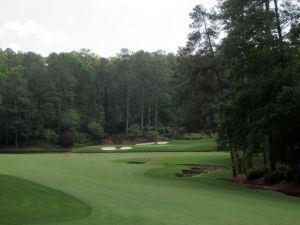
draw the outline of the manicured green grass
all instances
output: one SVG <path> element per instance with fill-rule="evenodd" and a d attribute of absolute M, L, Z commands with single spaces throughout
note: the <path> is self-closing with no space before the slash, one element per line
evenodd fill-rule
<path fill-rule="evenodd" d="M 151 144 L 153 145 L 117 145 L 107 146 L 103 145 L 95 146 L 90 146 L 75 148 L 74 147 L 73 152 L 81 153 L 85 153 L 118 152 L 203 152 L 212 151 L 216 149 L 216 145 L 215 138 L 204 138 L 206 139 L 188 140 L 175 140 L 165 145 Z M 109 151 L 103 151 L 101 148 L 103 147 L 118 147 L 116 148 L 125 147 L 132 147 L 132 150 L 128 150 L 124 151 L 125 150 Z"/>
<path fill-rule="evenodd" d="M 71 196 L 62 192 L 27 180 L 12 176 L 0 175 L 0 225 L 7 225 L 30 224 L 49 222 L 55 222 L 73 220 L 85 217 L 91 212 L 91 208 L 86 204 Z"/>
<path fill-rule="evenodd" d="M 25 222 L 24 217 L 16 217 L 15 224 L 80 225 L 221 225 L 296 225 L 300 219 L 300 199 L 279 193 L 239 187 L 224 180 L 230 173 L 228 152 L 180 152 L 176 153 L 156 152 L 157 153 L 99 154 L 76 154 L 72 153 L 60 154 L 36 154 L 14 155 L 0 155 L 0 170 L 2 174 L 16 176 L 42 185 L 68 194 L 90 206 L 92 210 L 91 214 L 80 219 L 69 221 L 66 214 L 66 221 L 56 222 L 46 218 L 42 221 L 36 221 L 33 216 L 31 222 L 28 216 Z M 191 178 L 180 178 L 173 175 L 185 166 L 179 165 L 188 163 L 207 164 L 221 166 L 219 170 L 211 173 Z M 6 193 L 10 190 L 2 190 L 0 196 L 9 196 L 0 198 L 0 206 L 4 208 L 3 204 L 9 205 L 6 212 L 13 214 L 16 210 L 28 210 L 27 200 L 15 202 L 14 197 Z M 36 207 L 42 210 L 47 210 L 54 206 L 50 200 L 42 203 L 38 201 Z M 24 185 L 22 183 L 15 186 L 14 192 L 21 193 Z M 1 224 L 9 224 L 6 217 L 0 217 Z M 144 164 L 128 164 L 129 161 L 144 161 Z M 58 205 L 68 210 L 61 201 Z M 5 181 L 0 182 L 0 187 L 4 185 Z"/>

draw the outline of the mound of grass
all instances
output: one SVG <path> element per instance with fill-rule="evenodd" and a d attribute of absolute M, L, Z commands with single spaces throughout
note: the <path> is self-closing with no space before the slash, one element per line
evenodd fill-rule
<path fill-rule="evenodd" d="M 77 199 L 69 195 L 62 192 L 27 180 L 12 176 L 0 175 L 0 225 L 10 225 L 37 224 L 51 222 L 67 221 L 82 218 L 88 215 L 91 211 L 90 207 Z"/>

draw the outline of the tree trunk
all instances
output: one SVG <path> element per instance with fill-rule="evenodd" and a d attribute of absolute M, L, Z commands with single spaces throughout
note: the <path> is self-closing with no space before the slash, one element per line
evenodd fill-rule
<path fill-rule="evenodd" d="M 299 175 L 297 159 L 297 155 L 295 147 L 295 144 L 293 143 L 291 143 L 289 147 L 290 149 L 290 154 L 291 160 L 290 158 L 291 163 L 291 167 L 293 171 L 293 181 L 295 185 L 299 184 Z"/>
<path fill-rule="evenodd" d="M 240 157 L 240 155 L 237 149 L 235 148 L 234 152 L 235 154 L 236 163 L 237 167 L 237 171 L 239 174 L 243 173 L 243 170 L 242 161 Z"/>
<path fill-rule="evenodd" d="M 271 131 L 268 135 L 268 144 L 269 156 L 270 168 L 273 172 L 276 168 L 276 161 L 275 157 L 274 144 L 273 135 Z"/>
<path fill-rule="evenodd" d="M 15 147 L 17 148 L 19 147 L 18 138 L 19 121 L 18 110 L 18 106 L 16 98 L 14 102 L 15 104 L 15 117 L 16 121 L 14 122 L 16 122 L 15 127 Z"/>
<path fill-rule="evenodd" d="M 10 136 L 6 135 L 6 146 L 10 145 L 9 144 L 9 137 Z"/>
<path fill-rule="evenodd" d="M 231 159 L 232 169 L 233 177 L 237 177 L 237 170 L 236 161 L 233 149 L 231 147 L 230 152 Z"/>
<path fill-rule="evenodd" d="M 142 87 L 142 91 L 141 102 L 141 111 L 140 124 L 141 130 L 144 130 L 144 87 Z"/>
<path fill-rule="evenodd" d="M 213 47 L 211 37 L 208 31 L 207 27 L 207 23 L 205 18 L 203 15 L 204 27 L 206 36 L 207 36 L 209 48 L 210 50 L 210 54 L 213 59 L 215 57 L 215 53 Z M 223 96 L 223 90 L 224 92 L 223 84 L 222 80 L 220 76 L 219 71 L 216 70 L 215 73 L 219 84 L 220 90 L 221 95 Z"/>
<path fill-rule="evenodd" d="M 214 50 L 212 44 L 211 37 L 208 32 L 206 20 L 203 14 L 204 27 L 206 36 L 207 36 L 209 47 L 211 56 L 213 59 L 215 55 Z"/>
<path fill-rule="evenodd" d="M 141 109 L 141 113 L 140 124 L 141 130 L 144 130 L 144 105 L 142 102 Z"/>
<path fill-rule="evenodd" d="M 274 0 L 275 11 L 276 23 L 277 30 L 278 34 L 279 41 L 280 57 L 280 63 L 281 61 L 283 68 L 285 64 L 284 56 L 284 52 L 283 41 L 282 31 L 280 17 L 278 5 L 278 0 Z"/>
<path fill-rule="evenodd" d="M 156 95 L 155 102 L 155 129 L 157 129 L 158 125 L 158 98 Z"/>
<path fill-rule="evenodd" d="M 107 87 L 104 87 L 104 111 L 105 123 L 107 123 L 109 119 L 108 118 L 108 98 L 107 91 Z"/>
<path fill-rule="evenodd" d="M 15 147 L 18 148 L 19 148 L 18 139 L 18 133 L 16 130 L 15 137 Z"/>
<path fill-rule="evenodd" d="M 266 12 L 269 12 L 270 8 L 270 0 L 265 0 L 265 4 Z"/>
<path fill-rule="evenodd" d="M 246 154 L 247 164 L 247 169 L 249 169 L 253 168 L 253 147 L 254 146 L 250 145 L 247 150 L 247 156 Z"/>
<path fill-rule="evenodd" d="M 239 174 L 245 174 L 247 177 L 247 169 L 246 169 L 242 160 L 239 154 L 239 152 L 236 148 L 235 151 L 235 156 L 237 163 L 237 170 Z"/>
<path fill-rule="evenodd" d="M 61 132 L 61 96 L 59 96 L 58 107 L 58 121 L 57 130 L 59 136 Z"/>
<path fill-rule="evenodd" d="M 149 103 L 148 110 L 148 123 L 147 121 L 148 126 L 151 126 L 151 106 Z"/>
<path fill-rule="evenodd" d="M 128 136 L 129 124 L 129 111 L 130 113 L 129 108 L 129 88 L 127 83 L 126 94 L 126 133 L 125 131 L 126 135 L 127 136 Z"/>
<path fill-rule="evenodd" d="M 268 163 L 267 156 L 267 149 L 265 148 L 263 152 L 263 163 L 265 167 Z"/>

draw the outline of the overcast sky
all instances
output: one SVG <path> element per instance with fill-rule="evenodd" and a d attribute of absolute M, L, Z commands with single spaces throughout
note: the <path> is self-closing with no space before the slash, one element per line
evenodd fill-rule
<path fill-rule="evenodd" d="M 82 48 L 87 48 L 100 55 L 106 57 L 114 55 L 122 48 L 127 48 L 132 51 L 136 51 L 142 49 L 148 51 L 154 51 L 160 49 L 170 52 L 176 52 L 178 47 L 185 44 L 190 22 L 189 14 L 195 5 L 201 4 L 209 8 L 215 4 L 216 0 L 1 0 L 0 5 L 1 9 L 0 20 L 0 48 L 3 49 L 9 47 L 15 50 L 33 51 L 47 56 L 51 52 L 56 52 L 78 50 Z"/>

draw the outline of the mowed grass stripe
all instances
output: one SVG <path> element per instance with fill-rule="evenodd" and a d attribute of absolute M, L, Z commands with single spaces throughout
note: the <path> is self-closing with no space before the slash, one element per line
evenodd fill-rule
<path fill-rule="evenodd" d="M 40 224 L 63 221 L 74 220 L 88 216 L 92 209 L 86 204 L 70 195 L 54 189 L 17 177 L 4 175 L 0 175 L 0 225 L 11 225 L 34 224 Z"/>

